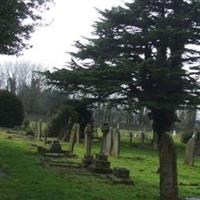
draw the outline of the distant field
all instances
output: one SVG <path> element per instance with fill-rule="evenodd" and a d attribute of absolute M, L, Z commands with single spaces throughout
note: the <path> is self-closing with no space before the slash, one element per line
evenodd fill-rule
<path fill-rule="evenodd" d="M 135 186 L 117 185 L 113 185 L 105 176 L 95 176 L 85 170 L 69 169 L 69 168 L 62 170 L 54 170 L 48 169 L 42 166 L 38 157 L 36 154 L 36 147 L 31 146 L 31 145 L 39 142 L 27 140 L 23 135 L 7 134 L 2 130 L 0 133 L 0 167 L 3 166 L 6 170 L 7 176 L 3 178 L 0 178 L 0 200 L 84 200 L 159 200 L 159 177 L 156 173 L 158 165 L 158 155 L 157 151 L 152 149 L 147 143 L 145 147 L 139 147 L 137 138 L 131 146 L 129 146 L 127 134 L 123 133 L 121 149 L 121 155 L 120 159 L 116 159 L 111 156 L 109 159 L 111 161 L 112 167 L 125 167 L 129 169 L 131 173 L 131 179 L 135 181 Z M 181 197 L 190 196 L 200 196 L 200 158 L 195 159 L 195 167 L 189 167 L 184 165 L 184 145 L 177 143 L 178 161 L 178 172 L 179 192 Z M 80 162 L 84 154 L 84 144 L 75 145 L 75 152 L 78 156 L 78 158 L 72 160 L 76 162 Z M 93 153 L 98 152 L 99 144 L 95 143 L 93 146 Z M 67 143 L 63 143 L 63 148 L 67 150 Z M 12 136 L 12 139 L 8 139 L 8 136 Z"/>

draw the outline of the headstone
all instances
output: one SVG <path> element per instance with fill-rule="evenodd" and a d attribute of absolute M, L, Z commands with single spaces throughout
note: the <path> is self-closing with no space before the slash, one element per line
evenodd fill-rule
<path fill-rule="evenodd" d="M 114 131 L 113 138 L 113 155 L 117 158 L 119 158 L 120 150 L 120 133 L 119 129 L 117 129 Z"/>
<path fill-rule="evenodd" d="M 112 169 L 110 167 L 110 162 L 108 160 L 108 156 L 103 154 L 97 154 L 96 153 L 95 158 L 92 163 L 92 165 L 90 165 L 89 170 L 92 172 L 99 173 L 108 174 L 112 172 Z"/>
<path fill-rule="evenodd" d="M 195 144 L 195 140 L 194 138 L 190 138 L 187 143 L 186 146 L 185 155 L 186 153 L 185 163 L 191 166 L 195 165 L 194 164 L 194 156 Z"/>
<path fill-rule="evenodd" d="M 61 146 L 59 142 L 60 141 L 54 140 L 50 148 L 49 152 L 52 153 L 63 153 L 62 147 Z"/>
<path fill-rule="evenodd" d="M 66 125 L 64 131 L 63 129 L 64 132 L 63 141 L 68 141 L 70 136 L 70 131 L 72 123 L 72 120 L 70 116 L 68 119 L 68 121 Z"/>
<path fill-rule="evenodd" d="M 111 127 L 110 126 L 108 134 L 106 136 L 106 154 L 109 155 L 112 153 L 113 139 L 113 128 Z"/>
<path fill-rule="evenodd" d="M 110 175 L 107 176 L 112 180 L 113 183 L 128 184 L 134 184 L 132 180 L 130 179 L 129 175 L 130 173 L 128 169 L 124 168 L 119 168 L 115 167 L 114 169 L 113 167 L 113 173 Z"/>
<path fill-rule="evenodd" d="M 141 143 L 144 144 L 145 136 L 144 130 L 143 132 L 141 129 L 140 133 L 141 137 Z"/>
<path fill-rule="evenodd" d="M 107 155 L 107 135 L 109 131 L 109 124 L 108 123 L 104 123 L 101 129 L 101 130 L 103 134 L 101 140 L 101 145 L 100 154 L 104 154 Z"/>
<path fill-rule="evenodd" d="M 88 123 L 85 128 L 84 131 L 85 147 L 86 151 L 84 157 L 82 161 L 84 167 L 88 167 L 92 164 L 93 160 L 93 156 L 91 154 L 91 147 L 92 143 L 93 131 L 92 125 L 89 123 Z"/>
<path fill-rule="evenodd" d="M 76 135 L 76 143 L 79 144 L 80 142 L 80 124 L 77 124 Z"/>
<path fill-rule="evenodd" d="M 44 133 L 44 144 L 47 144 L 47 130 L 45 130 Z"/>
<path fill-rule="evenodd" d="M 85 128 L 84 130 L 85 144 L 86 153 L 84 154 L 87 156 L 91 155 L 91 151 L 92 139 L 92 134 L 93 132 L 92 127 L 90 123 L 88 123 Z"/>
<path fill-rule="evenodd" d="M 177 165 L 176 160 L 177 160 L 176 156 L 176 152 L 174 143 L 172 138 L 168 133 L 167 135 L 166 133 L 162 135 L 160 141 L 159 146 L 160 156 L 159 154 L 160 160 L 160 200 L 178 200 L 178 194 L 177 175 Z"/>
<path fill-rule="evenodd" d="M 200 156 L 200 134 L 199 130 L 197 130 L 195 138 L 195 155 Z"/>
<path fill-rule="evenodd" d="M 40 120 L 38 124 L 39 128 L 38 126 L 38 138 L 37 138 L 40 142 L 42 135 L 42 121 Z"/>
<path fill-rule="evenodd" d="M 129 132 L 129 140 L 130 146 L 132 143 L 133 137 L 133 133 L 131 132 Z"/>
<path fill-rule="evenodd" d="M 73 152 L 76 138 L 76 134 L 78 126 L 78 123 L 74 123 L 73 127 L 72 127 L 70 136 L 69 145 L 69 150 L 72 154 Z"/>

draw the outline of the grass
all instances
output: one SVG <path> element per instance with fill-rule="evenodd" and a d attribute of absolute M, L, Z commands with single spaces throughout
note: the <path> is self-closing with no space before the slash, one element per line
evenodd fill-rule
<path fill-rule="evenodd" d="M 130 146 L 128 143 L 128 137 L 124 133 L 121 149 L 121 155 L 120 159 L 116 159 L 111 156 L 109 159 L 111 161 L 112 167 L 127 167 L 130 171 L 131 179 L 134 180 L 135 186 L 118 185 L 114 185 L 107 179 L 103 176 L 95 176 L 84 170 L 65 169 L 61 171 L 57 171 L 43 167 L 41 164 L 39 159 L 36 155 L 36 148 L 30 145 L 36 143 L 27 139 L 20 135 L 12 135 L 13 139 L 10 140 L 3 130 L 0 134 L 0 165 L 7 169 L 7 177 L 0 180 L 0 200 L 73 200 L 142 200 L 146 199 L 151 200 L 159 200 L 159 177 L 156 173 L 158 166 L 158 152 L 147 145 L 143 148 L 138 146 L 138 140 L 134 141 L 134 144 Z M 195 161 L 195 167 L 189 167 L 183 164 L 184 162 L 184 145 L 177 143 L 178 161 L 178 172 L 179 194 L 181 197 L 190 196 L 200 196 L 200 160 L 198 157 Z M 83 144 L 75 145 L 75 152 L 79 157 L 73 161 L 80 162 L 84 152 L 84 148 Z M 93 153 L 98 152 L 99 146 L 98 144 L 93 144 Z M 67 144 L 63 142 L 63 148 L 67 150 Z"/>

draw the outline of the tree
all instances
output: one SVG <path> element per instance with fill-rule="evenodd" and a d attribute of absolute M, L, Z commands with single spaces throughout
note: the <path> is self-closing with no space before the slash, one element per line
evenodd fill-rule
<path fill-rule="evenodd" d="M 9 92 L 4 90 L 0 90 L 0 116 L 1 114 L 0 122 L 0 126 L 5 127 L 12 127 L 21 125 L 23 120 L 23 106 L 20 100 L 13 94 Z"/>
<path fill-rule="evenodd" d="M 74 70 L 61 69 L 51 73 L 46 71 L 46 75 L 49 84 L 55 85 L 70 92 L 78 92 L 91 98 L 95 101 L 111 100 L 115 103 L 124 105 L 133 111 L 145 106 L 149 111 L 149 116 L 153 123 L 153 128 L 160 138 L 163 133 L 170 130 L 176 120 L 176 110 L 180 109 L 184 106 L 192 106 L 199 103 L 199 87 L 196 83 L 196 79 L 195 75 L 200 74 L 197 63 L 199 60 L 199 51 L 190 45 L 199 45 L 200 33 L 199 25 L 200 21 L 199 13 L 200 5 L 199 1 L 169 0 L 136 0 L 132 3 L 126 3 L 124 7 L 114 7 L 110 10 L 100 11 L 101 19 L 94 24 L 95 29 L 93 38 L 88 38 L 85 44 L 77 41 L 75 45 L 79 51 L 71 53 L 73 57 L 70 67 Z M 185 69 L 186 64 L 190 71 Z"/>
<path fill-rule="evenodd" d="M 100 11 L 101 17 L 94 25 L 95 30 L 93 38 L 88 38 L 86 43 L 76 42 L 77 52 L 71 54 L 73 57 L 71 64 L 73 70 L 61 69 L 52 73 L 46 72 L 48 83 L 70 92 L 78 92 L 96 101 L 102 101 L 107 100 L 112 101 L 117 104 L 122 104 L 133 111 L 143 107 L 149 110 L 149 118 L 152 119 L 152 124 L 154 132 L 158 134 L 159 140 L 166 131 L 169 131 L 177 120 L 176 110 L 185 107 L 192 107 L 199 104 L 199 86 L 196 77 L 199 73 L 199 65 L 200 51 L 193 46 L 199 46 L 200 42 L 200 2 L 196 0 L 136 0 L 131 3 L 126 3 L 124 7 L 114 7 L 110 10 Z M 161 195 L 162 200 L 167 198 Z M 161 153 L 162 146 L 159 147 Z"/>
<path fill-rule="evenodd" d="M 0 7 L 0 53 L 2 54 L 6 54 L 11 55 L 18 54 L 22 49 L 30 47 L 27 43 L 26 40 L 30 39 L 31 34 L 34 30 L 34 26 L 41 20 L 41 15 L 40 15 L 42 11 L 48 8 L 47 3 L 51 1 L 52 0 L 8 0 L 10 1 L 5 1 L 1 2 Z"/>

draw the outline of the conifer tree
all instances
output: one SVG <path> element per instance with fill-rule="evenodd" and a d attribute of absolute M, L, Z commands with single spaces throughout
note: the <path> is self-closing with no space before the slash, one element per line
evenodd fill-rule
<path fill-rule="evenodd" d="M 200 2 L 193 0 L 186 1 L 182 0 L 136 0 L 132 3 L 126 3 L 124 7 L 113 7 L 111 10 L 99 11 L 101 17 L 99 21 L 95 22 L 93 36 L 92 38 L 87 38 L 85 43 L 77 41 L 75 45 L 79 51 L 71 53 L 73 58 L 70 67 L 74 70 L 61 69 L 52 73 L 46 72 L 48 82 L 70 92 L 80 92 L 84 95 L 87 94 L 94 101 L 112 100 L 118 104 L 122 104 L 132 110 L 136 110 L 141 107 L 145 107 L 150 111 L 149 116 L 153 121 L 153 130 L 157 133 L 159 137 L 165 132 L 170 130 L 173 124 L 177 120 L 176 113 L 176 109 L 181 109 L 186 106 L 191 106 L 199 104 L 199 91 L 196 77 L 199 73 L 199 50 L 194 47 L 199 45 L 200 33 Z"/>
<path fill-rule="evenodd" d="M 31 34 L 34 30 L 35 25 L 37 25 L 41 19 L 41 14 L 44 10 L 48 9 L 48 5 L 47 2 L 53 1 L 51 0 L 2 0 L 0 4 L 0 54 L 4 54 L 11 55 L 17 54 L 23 50 L 24 48 L 28 48 L 30 47 L 27 42 L 28 39 L 30 39 Z"/>

